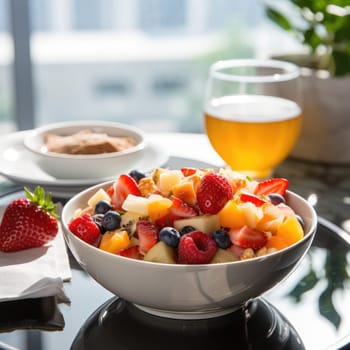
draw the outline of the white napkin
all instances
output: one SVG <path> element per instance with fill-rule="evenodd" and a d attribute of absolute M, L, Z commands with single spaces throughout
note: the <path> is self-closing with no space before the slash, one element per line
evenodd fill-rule
<path fill-rule="evenodd" d="M 36 298 L 56 295 L 62 302 L 70 302 L 64 292 L 63 282 L 67 281 L 71 279 L 71 273 L 68 256 L 62 230 L 59 223 L 59 230 L 57 236 L 53 241 L 42 247 L 34 248 L 10 253 L 0 252 L 0 302 L 18 299 Z M 0 221 L 5 208 L 0 206 Z"/>

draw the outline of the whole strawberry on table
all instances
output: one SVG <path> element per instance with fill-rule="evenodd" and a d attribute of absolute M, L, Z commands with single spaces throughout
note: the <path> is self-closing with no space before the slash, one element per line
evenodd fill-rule
<path fill-rule="evenodd" d="M 302 219 L 287 205 L 285 196 L 289 181 L 283 178 L 273 178 L 258 182 L 250 179 L 242 174 L 226 169 L 215 171 L 211 169 L 200 169 L 187 167 L 178 170 L 155 168 L 151 174 L 147 175 L 135 170 L 121 175 L 110 185 L 104 188 L 99 188 L 88 200 L 85 207 L 78 209 L 68 226 L 70 231 L 84 241 L 110 253 L 130 258 L 162 263 L 196 264 L 219 263 L 240 260 L 265 255 L 284 248 L 300 240 L 304 235 Z"/>
<path fill-rule="evenodd" d="M 54 239 L 58 232 L 58 227 L 56 210 L 56 206 L 52 201 L 50 192 L 46 196 L 43 187 L 37 186 L 32 194 L 26 187 L 24 190 L 26 198 L 19 198 L 12 201 L 5 209 L 0 226 L 0 251 L 7 252 L 13 252 L 31 248 L 43 246 Z"/>

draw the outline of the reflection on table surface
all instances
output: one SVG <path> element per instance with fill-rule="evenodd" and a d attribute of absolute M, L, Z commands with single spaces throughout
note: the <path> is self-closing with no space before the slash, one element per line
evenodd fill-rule
<path fill-rule="evenodd" d="M 347 309 L 342 306 L 350 304 L 349 272 L 350 239 L 346 236 L 346 240 L 332 230 L 333 226 L 327 221 L 320 219 L 318 231 L 313 246 L 303 261 L 291 276 L 285 281 L 261 298 L 272 304 L 274 308 L 279 311 L 293 331 L 293 337 L 300 337 L 307 350 L 337 349 L 333 346 L 340 338 L 350 342 L 350 316 Z M 10 332 L 11 324 L 4 325 L 3 318 L 7 319 L 7 315 L 18 314 L 18 308 L 7 308 L 5 313 L 4 305 L 0 306 L 0 329 L 5 332 L 0 334 L 0 342 L 4 342 L 23 350 L 69 349 L 78 334 L 82 335 L 88 332 L 87 336 L 93 334 L 93 330 L 86 330 L 91 316 L 96 317 L 95 311 L 114 296 L 97 284 L 80 269 L 72 257 L 72 281 L 65 284 L 65 292 L 71 301 L 70 305 L 44 302 L 48 307 L 42 309 L 45 313 L 34 310 L 39 320 L 32 321 L 28 312 L 26 323 L 13 316 L 12 324 L 13 328 L 22 329 Z M 59 316 L 57 312 L 63 314 L 63 325 Z M 319 335 L 315 336 L 314 328 L 319 330 Z M 81 338 L 76 344 L 82 344 Z M 109 328 L 114 326 L 109 321 Z M 87 342 L 85 349 L 90 349 Z M 143 339 L 139 339 L 141 347 Z M 213 329 L 213 335 L 218 333 Z"/>
<path fill-rule="evenodd" d="M 350 243 L 346 243 L 347 236 L 343 239 L 330 240 L 329 237 L 335 225 L 346 228 L 346 224 L 350 219 L 350 165 L 332 165 L 310 163 L 295 159 L 287 159 L 276 171 L 275 176 L 289 178 L 290 189 L 314 203 L 318 215 L 328 220 L 319 225 L 316 243 L 297 270 L 290 278 L 277 288 L 266 295 L 266 299 L 279 309 L 295 328 L 305 343 L 307 349 L 322 349 L 326 343 L 348 335 L 350 324 L 347 313 L 343 311 L 342 305 L 350 305 L 349 280 L 349 249 Z M 98 285 L 81 270 L 72 257 L 73 277 L 71 282 L 65 284 L 65 290 L 71 301 L 71 305 L 46 303 L 63 315 L 63 324 L 55 323 L 57 331 L 21 330 L 0 333 L 0 348 L 6 348 L 1 342 L 7 343 L 16 348 L 26 350 L 37 349 L 68 349 L 85 321 L 101 305 L 113 295 Z M 157 139 L 172 156 L 169 161 L 169 165 L 174 168 L 185 166 L 201 166 L 202 163 L 191 160 L 198 153 L 197 159 L 218 166 L 222 164 L 210 148 L 204 135 L 162 134 Z M 5 180 L 0 182 L 0 194 L 10 193 L 22 187 Z M 310 324 L 313 324 L 313 329 L 320 329 L 318 340 L 310 329 Z M 11 199 L 11 194 L 0 200 L 0 205 Z M 31 328 L 28 322 L 26 327 L 22 324 L 16 328 Z M 5 314 L 10 314 L 12 309 L 8 308 Z M 4 324 L 0 324 L 0 329 L 4 330 Z M 314 341 L 321 341 L 318 345 L 314 345 Z M 15 191 L 13 197 L 18 196 Z"/>

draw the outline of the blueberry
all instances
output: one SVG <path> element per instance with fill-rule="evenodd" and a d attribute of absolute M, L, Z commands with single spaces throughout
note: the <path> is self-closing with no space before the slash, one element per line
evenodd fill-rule
<path fill-rule="evenodd" d="M 268 194 L 268 197 L 273 205 L 277 205 L 281 203 L 286 203 L 285 198 L 280 194 L 276 193 L 275 193 Z"/>
<path fill-rule="evenodd" d="M 179 232 L 182 237 L 185 234 L 196 230 L 193 226 L 187 225 L 185 226 L 182 228 L 181 228 L 180 232 Z"/>
<path fill-rule="evenodd" d="M 216 243 L 219 248 L 225 249 L 231 246 L 231 242 L 228 234 L 226 230 L 222 229 L 218 229 L 212 233 L 212 237 Z"/>
<path fill-rule="evenodd" d="M 106 232 L 107 231 L 103 228 L 102 223 L 102 222 L 104 215 L 105 214 L 96 214 L 92 216 L 93 220 L 99 228 L 100 229 L 100 233 L 102 234 Z"/>
<path fill-rule="evenodd" d="M 129 173 L 129 174 L 137 183 L 143 178 L 147 176 L 143 173 L 137 170 L 131 170 Z"/>
<path fill-rule="evenodd" d="M 112 231 L 117 229 L 120 228 L 121 220 L 121 216 L 118 212 L 112 211 L 110 210 L 103 216 L 102 223 L 101 223 L 103 228 L 107 231 Z"/>
<path fill-rule="evenodd" d="M 95 211 L 94 209 L 95 214 L 104 214 L 112 208 L 109 202 L 105 200 L 101 200 L 97 202 L 95 206 Z"/>
<path fill-rule="evenodd" d="M 159 233 L 159 240 L 162 241 L 169 246 L 175 248 L 178 246 L 180 238 L 180 233 L 175 228 L 171 227 L 163 227 Z"/>

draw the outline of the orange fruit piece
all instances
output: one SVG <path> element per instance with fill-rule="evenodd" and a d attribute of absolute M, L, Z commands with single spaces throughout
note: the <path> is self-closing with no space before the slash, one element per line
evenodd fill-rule
<path fill-rule="evenodd" d="M 103 250 L 114 254 L 123 249 L 127 248 L 130 244 L 130 239 L 128 233 L 129 232 L 122 230 L 124 231 L 111 231 L 107 232 L 103 235 L 100 243 L 99 248 Z"/>
<path fill-rule="evenodd" d="M 288 247 L 288 245 L 282 237 L 275 235 L 274 234 L 267 242 L 266 247 L 269 248 L 274 248 L 278 250 L 284 249 L 284 248 Z"/>
<path fill-rule="evenodd" d="M 291 245 L 302 239 L 304 235 L 303 229 L 300 223 L 294 214 L 290 216 L 286 218 L 286 219 L 279 227 L 276 234 L 284 239 L 288 245 Z"/>
<path fill-rule="evenodd" d="M 166 201 L 158 200 L 160 201 L 154 200 L 156 201 L 151 201 L 148 205 L 148 214 L 152 222 L 156 222 L 159 218 L 163 217 L 169 213 L 169 208 L 171 207 L 172 203 L 171 201 Z"/>
<path fill-rule="evenodd" d="M 235 201 L 236 200 L 229 200 L 222 209 L 221 209 L 218 214 L 221 227 L 234 228 L 239 228 L 247 224 L 244 212 L 243 211 L 240 207 Z"/>
<path fill-rule="evenodd" d="M 277 230 L 276 235 L 272 236 L 267 243 L 266 247 L 273 247 L 277 249 L 282 249 L 291 245 L 297 242 L 303 238 L 304 234 L 303 228 L 298 220 L 295 215 L 290 215 L 292 216 L 287 217 L 285 221 L 280 225 Z"/>

